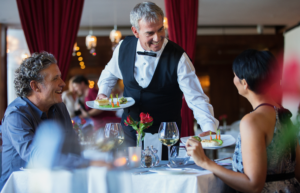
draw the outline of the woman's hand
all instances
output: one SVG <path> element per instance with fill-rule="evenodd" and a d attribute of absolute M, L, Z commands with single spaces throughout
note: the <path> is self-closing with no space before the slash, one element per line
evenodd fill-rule
<path fill-rule="evenodd" d="M 198 141 L 192 137 L 189 138 L 186 143 L 186 147 L 187 153 L 188 155 L 193 157 L 195 163 L 199 166 L 206 169 L 206 166 L 209 161 L 211 161 L 205 154 L 201 144 L 202 143 Z"/>

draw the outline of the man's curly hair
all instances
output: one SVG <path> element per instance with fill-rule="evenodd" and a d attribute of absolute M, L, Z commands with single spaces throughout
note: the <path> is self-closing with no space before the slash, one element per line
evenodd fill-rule
<path fill-rule="evenodd" d="M 42 52 L 40 53 L 36 53 L 32 54 L 32 56 L 24 60 L 23 61 L 20 66 L 15 72 L 15 77 L 14 81 L 16 93 L 19 97 L 26 97 L 30 94 L 32 90 L 30 84 L 31 81 L 34 80 L 41 83 L 43 82 L 44 78 L 40 73 L 42 70 L 48 67 L 52 64 L 57 64 L 57 62 L 55 58 L 52 54 L 46 52 Z"/>

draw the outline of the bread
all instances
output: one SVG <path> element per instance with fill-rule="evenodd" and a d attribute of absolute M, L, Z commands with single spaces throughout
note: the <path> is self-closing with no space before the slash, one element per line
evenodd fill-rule
<path fill-rule="evenodd" d="M 219 146 L 219 143 L 218 142 L 213 140 L 204 139 L 201 141 L 202 147 L 212 147 Z"/>
<path fill-rule="evenodd" d="M 94 102 L 95 104 L 100 106 L 104 106 L 109 104 L 109 100 L 106 98 L 102 98 L 104 99 L 96 100 Z"/>

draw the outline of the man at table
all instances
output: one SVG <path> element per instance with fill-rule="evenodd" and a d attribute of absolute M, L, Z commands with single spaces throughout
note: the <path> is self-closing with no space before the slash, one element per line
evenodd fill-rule
<path fill-rule="evenodd" d="M 14 82 L 16 92 L 19 97 L 14 100 L 7 108 L 2 123 L 2 137 L 3 141 L 2 160 L 2 173 L 0 181 L 0 190 L 2 188 L 12 172 L 20 170 L 21 167 L 25 167 L 30 160 L 37 157 L 38 147 L 35 147 L 32 143 L 36 130 L 43 121 L 52 120 L 62 126 L 64 134 L 66 138 L 63 145 L 59 165 L 60 166 L 71 168 L 88 166 L 89 165 L 100 165 L 103 163 L 88 160 L 81 157 L 80 147 L 78 141 L 77 136 L 73 129 L 71 120 L 65 105 L 62 101 L 62 91 L 65 84 L 61 77 L 61 73 L 58 67 L 56 60 L 53 55 L 46 52 L 36 53 L 23 61 L 17 70 Z"/>
<path fill-rule="evenodd" d="M 180 132 L 181 122 L 181 117 L 182 95 L 183 93 L 189 107 L 193 110 L 194 114 L 203 131 L 215 131 L 218 125 L 218 121 L 213 117 L 213 108 L 209 103 L 209 99 L 204 93 L 195 72 L 193 65 L 187 55 L 181 47 L 165 38 L 165 32 L 163 24 L 164 14 L 160 7 L 151 2 L 143 2 L 135 6 L 130 14 L 130 21 L 132 25 L 132 31 L 135 37 L 126 37 L 116 48 L 110 61 L 102 72 L 98 82 L 99 90 L 98 99 L 109 96 L 111 90 L 118 79 L 123 79 L 124 85 L 124 96 L 134 98 L 135 103 L 132 107 L 125 109 L 122 118 L 122 122 L 125 134 L 125 141 L 129 145 L 135 145 L 136 138 L 134 129 L 124 126 L 124 120 L 129 115 L 137 121 L 141 112 L 148 113 L 153 117 L 154 122 L 152 126 L 144 131 L 151 133 L 157 133 L 161 122 L 176 122 Z M 166 159 L 165 152 L 162 159 Z"/>

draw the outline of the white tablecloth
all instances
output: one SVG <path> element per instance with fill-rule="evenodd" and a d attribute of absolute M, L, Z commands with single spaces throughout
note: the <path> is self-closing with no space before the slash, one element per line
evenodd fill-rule
<path fill-rule="evenodd" d="M 40 172 L 35 172 L 31 170 L 20 171 L 12 173 L 12 174 L 3 188 L 2 193 L 52 193 L 56 192 L 73 193 L 93 193 L 99 192 L 103 193 L 110 192 L 115 193 L 119 192 L 126 193 L 157 193 L 198 193 L 223 192 L 227 187 L 223 182 L 209 171 L 201 169 L 194 165 L 192 166 L 187 166 L 185 167 L 200 169 L 178 175 L 160 175 L 156 173 L 145 173 L 137 175 L 132 172 L 149 170 L 144 168 L 127 171 L 108 171 L 104 168 L 91 167 L 86 169 L 81 169 L 73 171 L 60 170 L 56 171 Z"/>

